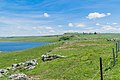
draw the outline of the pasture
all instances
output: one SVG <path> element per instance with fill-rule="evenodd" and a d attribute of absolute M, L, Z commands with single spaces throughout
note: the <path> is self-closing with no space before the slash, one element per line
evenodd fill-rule
<path fill-rule="evenodd" d="M 25 50 L 12 52 L 1 52 L 0 55 L 0 68 L 5 68 L 10 66 L 15 63 L 23 62 L 29 60 L 37 58 L 40 58 L 38 61 L 38 64 L 37 64 L 35 69 L 31 70 L 29 70 L 19 69 L 8 74 L 19 73 L 24 73 L 28 75 L 33 77 L 38 78 L 41 80 L 98 80 L 100 79 L 99 62 L 99 58 L 102 57 L 103 61 L 103 74 L 104 80 L 118 80 L 120 79 L 119 74 L 120 76 L 120 60 L 119 51 L 118 53 L 118 57 L 116 60 L 116 64 L 113 68 L 113 59 L 112 48 L 116 48 L 116 43 L 120 38 L 120 34 L 84 34 L 86 35 L 80 34 L 75 34 L 71 33 L 73 34 L 67 34 L 49 37 L 39 37 L 15 38 L 10 38 L 0 39 L 0 41 L 36 41 L 40 42 L 40 41 L 44 42 L 45 41 L 50 42 L 54 42 L 54 44 L 51 44 L 43 46 Z M 58 54 L 64 56 L 68 56 L 65 58 L 60 58 L 44 62 L 41 60 L 41 55 L 50 50 L 52 50 L 53 51 L 49 54 Z M 64 36 L 65 37 L 71 37 L 67 40 L 63 40 L 59 41 L 60 38 Z M 2 78 L 0 78 L 0 80 L 8 80 L 8 77 L 6 76 Z M 113 41 L 114 40 L 109 41 L 106 39 L 112 39 L 114 38 L 117 40 Z"/>

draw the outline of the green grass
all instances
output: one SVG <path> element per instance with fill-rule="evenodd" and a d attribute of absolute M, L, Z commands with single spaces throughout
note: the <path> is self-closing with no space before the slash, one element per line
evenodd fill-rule
<path fill-rule="evenodd" d="M 112 41 L 108 41 L 105 39 L 110 38 L 120 38 L 120 34 L 99 34 L 95 35 L 78 35 L 78 36 L 73 38 L 70 40 L 61 42 L 57 41 L 59 38 L 54 37 L 54 39 L 52 38 L 51 42 L 55 41 L 55 44 L 51 44 L 43 46 L 30 49 L 21 51 L 12 52 L 6 53 L 4 52 L 0 53 L 0 68 L 4 68 L 10 66 L 14 63 L 17 63 L 22 62 L 36 58 L 41 57 L 41 55 L 50 50 L 52 50 L 54 51 L 50 54 L 59 54 L 65 56 L 67 56 L 67 58 L 56 59 L 54 60 L 43 62 L 40 60 L 38 60 L 38 65 L 36 65 L 36 68 L 32 70 L 21 70 L 23 71 L 18 70 L 17 72 L 24 73 L 33 77 L 40 78 L 40 80 L 99 80 L 100 76 L 98 72 L 97 76 L 96 74 L 99 70 L 99 58 L 102 57 L 103 61 L 103 65 L 104 79 L 107 80 L 118 80 L 120 79 L 119 74 L 120 76 L 120 57 L 117 58 L 117 62 L 115 67 L 112 67 L 112 60 L 113 62 L 112 55 L 112 48 L 115 48 L 115 43 L 117 42 Z M 15 41 L 25 41 L 22 39 L 18 40 L 14 39 Z M 36 39 L 36 41 L 41 41 L 39 37 L 37 38 Z M 0 79 L 2 80 L 6 80 L 6 77 L 2 78 Z M 45 38 L 41 40 L 46 42 Z M 25 39 L 26 41 L 29 39 Z M 34 38 L 33 41 L 35 41 L 35 40 Z M 10 40 L 5 40 L 8 41 Z M 30 40 L 30 37 L 29 38 Z"/>
<path fill-rule="evenodd" d="M 46 37 L 34 36 L 36 37 L 12 37 L 4 38 L 0 38 L 0 42 L 5 41 L 3 42 L 7 41 L 11 41 L 16 42 L 14 41 L 25 42 L 53 42 L 58 41 L 59 37 L 56 36 Z"/>

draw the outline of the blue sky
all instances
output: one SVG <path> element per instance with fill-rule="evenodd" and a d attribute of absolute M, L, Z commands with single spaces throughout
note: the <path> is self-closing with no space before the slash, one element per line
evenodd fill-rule
<path fill-rule="evenodd" d="M 38 36 L 47 35 L 62 34 L 66 32 L 98 32 L 105 33 L 112 32 L 118 33 L 120 30 L 120 15 L 119 17 L 120 12 L 119 7 L 120 0 L 0 0 L 0 36 Z"/>

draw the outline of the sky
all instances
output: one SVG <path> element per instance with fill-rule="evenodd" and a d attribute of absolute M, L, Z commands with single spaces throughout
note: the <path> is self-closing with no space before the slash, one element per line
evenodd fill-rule
<path fill-rule="evenodd" d="M 120 5 L 120 0 L 0 0 L 0 35 L 1 37 L 12 36 L 34 36 L 53 35 L 62 34 L 68 32 L 78 32 L 80 33 L 85 32 L 89 32 L 110 33 L 119 33 L 120 31 L 120 9 L 119 11 Z"/>

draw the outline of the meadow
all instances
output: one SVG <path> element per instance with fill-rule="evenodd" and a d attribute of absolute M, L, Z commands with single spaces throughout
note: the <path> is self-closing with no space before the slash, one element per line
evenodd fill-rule
<path fill-rule="evenodd" d="M 44 42 L 54 42 L 54 44 L 50 44 L 39 47 L 34 48 L 20 51 L 10 52 L 1 52 L 0 55 L 0 68 L 5 68 L 15 63 L 25 62 L 25 61 L 37 58 L 40 58 L 38 61 L 38 64 L 37 64 L 35 69 L 31 70 L 20 70 L 22 69 L 12 72 L 13 73 L 24 73 L 28 75 L 33 77 L 38 78 L 41 80 L 98 80 L 100 79 L 99 66 L 99 58 L 102 57 L 103 61 L 103 72 L 104 80 L 118 80 L 120 79 L 119 75 L 120 75 L 120 59 L 119 55 L 116 61 L 116 65 L 113 67 L 112 65 L 113 63 L 112 48 L 115 48 L 115 45 L 117 41 L 107 41 L 107 39 L 110 39 L 115 38 L 119 40 L 120 38 L 120 34 L 83 34 L 85 35 L 81 34 L 70 33 L 68 34 L 60 35 L 56 36 L 42 37 L 36 36 L 38 37 L 25 37 L 5 38 L 1 38 L 0 41 L 17 41 Z M 41 60 L 41 55 L 50 50 L 51 50 L 53 51 L 49 54 L 58 54 L 64 56 L 68 56 L 65 58 L 60 58 L 44 62 Z M 0 78 L 0 80 L 9 80 L 7 76 Z"/>

